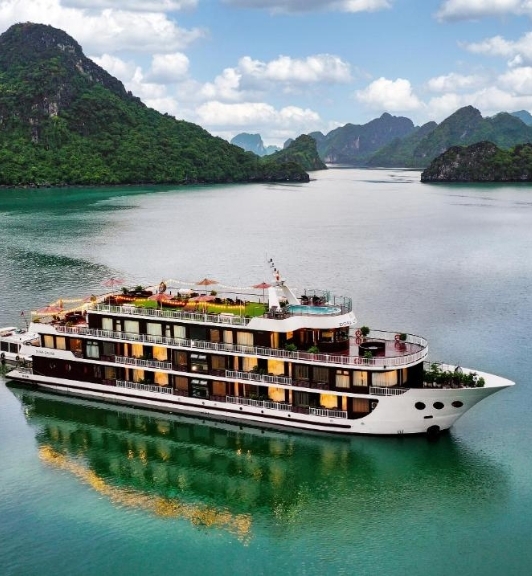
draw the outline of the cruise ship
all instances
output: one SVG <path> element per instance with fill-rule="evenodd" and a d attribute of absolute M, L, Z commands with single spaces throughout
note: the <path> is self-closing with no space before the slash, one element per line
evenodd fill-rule
<path fill-rule="evenodd" d="M 41 340 L 20 354 L 31 354 L 31 365 L 18 365 L 7 376 L 25 385 L 39 387 L 65 394 L 152 409 L 275 428 L 281 427 L 320 433 L 388 435 L 435 434 L 448 430 L 468 409 L 492 394 L 514 384 L 497 375 L 428 361 L 428 343 L 424 338 L 411 334 L 358 327 L 350 298 L 315 289 L 295 291 L 274 268 L 274 280 L 247 289 L 227 288 L 208 277 L 187 289 L 177 289 L 167 280 L 149 289 L 127 289 L 91 299 L 79 310 L 32 318 L 29 331 Z"/>

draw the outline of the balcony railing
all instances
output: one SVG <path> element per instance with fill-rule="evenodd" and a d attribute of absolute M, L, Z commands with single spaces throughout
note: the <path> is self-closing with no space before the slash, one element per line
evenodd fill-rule
<path fill-rule="evenodd" d="M 275 402 L 266 400 L 256 400 L 248 398 L 231 396 L 226 396 L 226 402 L 236 404 L 277 410 L 284 411 L 292 411 L 292 406 L 291 404 Z"/>
<path fill-rule="evenodd" d="M 166 362 L 154 360 L 137 359 L 137 358 L 121 356 L 115 356 L 114 358 L 117 363 L 149 368 L 171 370 L 172 366 L 171 362 Z"/>
<path fill-rule="evenodd" d="M 377 387 L 370 387 L 368 392 L 372 395 L 391 396 L 404 394 L 408 389 L 406 388 L 399 388 Z"/>
<path fill-rule="evenodd" d="M 242 380 L 247 380 L 257 382 L 262 382 L 271 384 L 292 385 L 292 378 L 283 376 L 268 375 L 251 372 L 246 372 L 226 370 L 225 373 L 225 377 L 230 378 Z"/>
<path fill-rule="evenodd" d="M 347 411 L 336 410 L 321 408 L 317 408 L 309 407 L 309 414 L 317 416 L 332 418 L 342 418 L 347 419 L 348 416 Z"/>
<path fill-rule="evenodd" d="M 120 380 L 116 380 L 116 386 L 118 387 L 158 393 L 168 394 L 172 395 L 173 391 L 171 387 L 165 387 L 154 385 L 145 384 Z"/>
<path fill-rule="evenodd" d="M 399 356 L 367 358 L 304 352 L 270 348 L 224 343 L 220 343 L 180 338 L 173 338 L 143 334 L 119 332 L 81 327 L 66 327 L 62 326 L 56 328 L 61 332 L 118 340 L 140 342 L 159 345 L 175 346 L 184 349 L 200 350 L 283 359 L 294 361 L 342 366 L 390 369 L 405 366 L 426 358 L 428 354 L 428 349 L 426 340 L 420 337 L 409 335 L 407 341 L 420 346 L 421 350 L 413 353 Z M 388 334 L 374 331 L 374 335 Z"/>

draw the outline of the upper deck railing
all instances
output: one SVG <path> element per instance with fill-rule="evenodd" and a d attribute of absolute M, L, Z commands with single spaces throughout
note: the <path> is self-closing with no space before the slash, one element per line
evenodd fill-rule
<path fill-rule="evenodd" d="M 59 325 L 56 329 L 60 332 L 97 337 L 106 339 L 132 341 L 160 345 L 174 346 L 182 349 L 201 350 L 215 352 L 224 352 L 232 354 L 257 356 L 303 362 L 352 367 L 356 366 L 381 369 L 390 369 L 406 366 L 426 358 L 428 354 L 427 341 L 420 337 L 409 335 L 406 342 L 418 345 L 421 349 L 413 353 L 394 356 L 366 358 L 358 356 L 333 355 L 318 353 L 313 353 L 235 344 L 212 342 L 181 338 L 175 338 L 97 329 L 80 326 L 67 327 Z M 376 331 L 371 331 L 371 337 L 391 336 L 391 333 Z"/>

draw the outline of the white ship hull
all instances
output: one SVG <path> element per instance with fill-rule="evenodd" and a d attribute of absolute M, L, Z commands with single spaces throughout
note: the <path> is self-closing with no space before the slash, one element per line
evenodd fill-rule
<path fill-rule="evenodd" d="M 232 404 L 227 402 L 179 396 L 178 392 L 171 394 L 132 389 L 35 375 L 28 369 L 18 368 L 8 373 L 9 377 L 22 383 L 63 394 L 132 406 L 138 406 L 171 413 L 180 413 L 221 420 L 241 422 L 275 428 L 287 428 L 326 433 L 349 435 L 363 434 L 372 435 L 394 435 L 435 434 L 447 430 L 466 412 L 476 404 L 494 393 L 513 384 L 513 382 L 491 374 L 476 372 L 487 381 L 483 388 L 460 388 L 438 389 L 431 388 L 409 389 L 400 394 L 369 396 L 377 405 L 371 413 L 355 420 L 308 414 L 301 414 L 257 406 Z M 426 407 L 421 410 L 415 406 L 422 402 Z M 434 408 L 439 403 L 443 404 L 442 408 Z M 453 402 L 462 405 L 457 407 L 453 406 Z"/>

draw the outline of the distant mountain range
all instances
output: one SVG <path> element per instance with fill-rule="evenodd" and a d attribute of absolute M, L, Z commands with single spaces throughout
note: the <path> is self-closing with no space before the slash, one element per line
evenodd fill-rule
<path fill-rule="evenodd" d="M 480 111 L 469 105 L 458 110 L 439 124 L 432 121 L 417 128 L 409 118 L 393 116 L 387 113 L 363 125 L 347 124 L 332 131 L 325 135 L 319 131 L 308 134 L 316 141 L 319 157 L 328 164 L 339 164 L 366 167 L 394 167 L 425 168 L 437 157 L 453 146 L 466 146 L 480 142 L 488 141 L 503 149 L 508 149 L 520 144 L 532 142 L 532 115 L 526 111 L 508 113 L 502 112 L 493 117 L 483 118 Z M 285 142 L 285 147 L 294 141 L 290 139 Z"/>
<path fill-rule="evenodd" d="M 230 142 L 232 144 L 240 147 L 261 157 L 272 154 L 280 150 L 280 148 L 272 145 L 268 146 L 264 146 L 264 144 L 260 134 L 240 133 L 233 138 Z"/>

